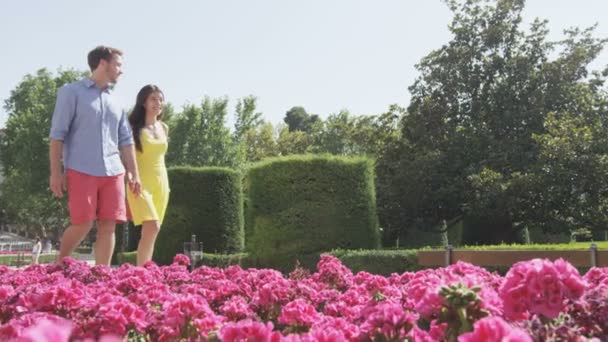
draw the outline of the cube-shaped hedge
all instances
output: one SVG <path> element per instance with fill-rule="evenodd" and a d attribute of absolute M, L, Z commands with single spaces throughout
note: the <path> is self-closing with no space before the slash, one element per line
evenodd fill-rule
<path fill-rule="evenodd" d="M 170 263 L 177 253 L 183 253 L 183 242 L 190 241 L 192 234 L 196 235 L 198 241 L 203 241 L 204 252 L 215 253 L 233 253 L 242 251 L 244 247 L 244 229 L 242 183 L 240 174 L 232 169 L 211 167 L 175 167 L 168 170 L 171 192 L 167 212 L 157 240 L 153 259 L 160 264 Z"/>
<path fill-rule="evenodd" d="M 286 157 L 268 159 L 252 166 L 247 176 L 246 189 L 247 194 L 246 217 L 246 248 L 253 260 L 260 266 L 275 267 L 286 271 L 293 267 L 296 259 L 305 260 L 318 258 L 319 253 L 337 248 L 348 249 L 364 248 L 369 249 L 379 248 L 380 240 L 376 208 L 373 161 L 360 157 L 344 157 L 308 155 Z"/>

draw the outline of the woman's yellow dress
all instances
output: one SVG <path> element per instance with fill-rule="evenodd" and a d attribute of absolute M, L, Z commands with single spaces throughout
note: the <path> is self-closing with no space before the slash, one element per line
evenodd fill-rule
<path fill-rule="evenodd" d="M 145 221 L 157 221 L 162 224 L 168 203 L 170 190 L 166 166 L 165 165 L 165 156 L 168 146 L 166 135 L 162 138 L 155 138 L 146 129 L 142 129 L 140 133 L 140 138 L 143 152 L 136 150 L 136 157 L 137 165 L 141 181 L 141 194 L 137 197 L 129 190 L 127 190 L 127 199 L 132 219 L 135 225 L 140 225 Z"/>

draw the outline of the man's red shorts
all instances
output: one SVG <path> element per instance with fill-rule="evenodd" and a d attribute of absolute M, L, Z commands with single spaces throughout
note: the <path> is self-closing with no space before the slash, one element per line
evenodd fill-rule
<path fill-rule="evenodd" d="M 80 224 L 96 220 L 106 220 L 120 222 L 126 222 L 125 187 L 124 174 L 113 176 L 93 176 L 69 169 L 67 171 L 67 183 L 70 217 L 72 224 Z"/>

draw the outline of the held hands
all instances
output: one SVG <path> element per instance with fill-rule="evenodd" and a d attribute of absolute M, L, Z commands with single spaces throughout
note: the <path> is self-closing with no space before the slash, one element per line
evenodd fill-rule
<path fill-rule="evenodd" d="M 49 185 L 50 189 L 57 198 L 62 198 L 63 196 L 63 192 L 68 190 L 67 189 L 67 183 L 66 176 L 60 173 L 52 173 L 50 177 L 49 178 Z"/>
<path fill-rule="evenodd" d="M 141 182 L 138 175 L 134 176 L 132 172 L 127 172 L 127 179 L 128 185 L 130 189 L 137 198 L 141 193 Z"/>

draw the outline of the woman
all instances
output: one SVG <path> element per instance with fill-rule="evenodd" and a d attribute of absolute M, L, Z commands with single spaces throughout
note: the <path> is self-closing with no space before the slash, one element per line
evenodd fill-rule
<path fill-rule="evenodd" d="M 131 191 L 127 190 L 127 199 L 132 219 L 135 225 L 142 225 L 141 237 L 137 249 L 137 265 L 141 266 L 151 260 L 156 239 L 163 221 L 169 197 L 169 186 L 167 172 L 164 159 L 168 146 L 168 126 L 161 121 L 164 98 L 163 92 L 156 85 L 146 85 L 138 93 L 135 106 L 129 117 L 136 149 L 136 158 L 142 186 L 141 193 L 138 197 Z"/>

